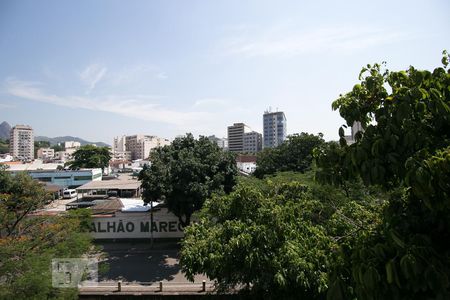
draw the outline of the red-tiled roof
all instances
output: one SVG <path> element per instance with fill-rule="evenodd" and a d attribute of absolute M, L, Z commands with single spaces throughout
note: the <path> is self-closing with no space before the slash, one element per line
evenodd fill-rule
<path fill-rule="evenodd" d="M 243 162 L 241 163 L 248 162 L 256 162 L 256 155 L 238 155 L 236 158 L 236 162 Z"/>

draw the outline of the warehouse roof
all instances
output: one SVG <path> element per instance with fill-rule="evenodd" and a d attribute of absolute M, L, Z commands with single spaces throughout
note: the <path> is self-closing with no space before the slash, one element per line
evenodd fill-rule
<path fill-rule="evenodd" d="M 135 180 L 122 180 L 119 179 L 115 180 L 93 181 L 92 181 L 81 186 L 75 189 L 78 191 L 83 190 L 111 190 L 115 189 L 122 190 L 135 190 L 139 188 L 141 184 L 139 181 Z"/>

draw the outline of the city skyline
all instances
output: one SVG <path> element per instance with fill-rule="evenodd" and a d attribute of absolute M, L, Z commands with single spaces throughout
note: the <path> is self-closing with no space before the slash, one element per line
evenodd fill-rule
<path fill-rule="evenodd" d="M 450 23 L 445 12 L 450 10 L 450 4 L 445 1 L 410 1 L 363 3 L 354 1 L 343 3 L 320 1 L 314 3 L 259 1 L 221 1 L 210 3 L 203 1 L 146 2 L 137 1 L 125 4 L 116 1 L 66 2 L 1 1 L 0 10 L 0 121 L 7 121 L 10 125 L 27 124 L 33 127 L 36 136 L 76 136 L 91 141 L 101 141 L 111 144 L 116 135 L 150 134 L 172 139 L 189 131 L 196 135 L 226 137 L 229 124 L 243 122 L 262 134 L 263 112 L 270 107 L 284 111 L 289 121 L 288 134 L 306 132 L 316 134 L 322 131 L 326 140 L 338 139 L 338 127 L 344 123 L 337 112 L 331 110 L 331 103 L 342 93 L 348 92 L 357 83 L 360 70 L 365 64 L 386 61 L 389 70 L 405 69 L 412 65 L 425 70 L 440 65 L 439 57 L 443 49 L 450 50 Z"/>

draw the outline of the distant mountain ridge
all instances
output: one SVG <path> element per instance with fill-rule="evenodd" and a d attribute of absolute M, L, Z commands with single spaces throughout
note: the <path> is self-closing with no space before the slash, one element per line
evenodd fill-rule
<path fill-rule="evenodd" d="M 50 145 L 55 145 L 59 143 L 62 143 L 66 141 L 73 141 L 80 142 L 81 145 L 94 144 L 98 145 L 96 146 L 101 146 L 110 147 L 110 145 L 103 142 L 90 142 L 80 138 L 71 136 L 63 136 L 51 138 L 44 136 L 36 136 L 34 141 L 45 141 L 50 142 Z"/>
<path fill-rule="evenodd" d="M 94 144 L 98 146 L 103 146 L 110 147 L 110 145 L 106 143 L 102 142 L 93 142 L 87 141 L 78 137 L 70 136 L 61 136 L 52 138 L 44 136 L 36 136 L 34 141 L 49 141 L 52 146 L 66 141 L 73 141 L 80 142 L 81 145 Z M 10 124 L 5 121 L 3 121 L 0 125 L 0 139 L 9 139 L 10 137 L 10 132 L 11 128 Z"/>
<path fill-rule="evenodd" d="M 0 138 L 3 139 L 9 139 L 10 137 L 10 132 L 11 128 L 10 124 L 5 121 L 3 121 L 0 125 Z"/>

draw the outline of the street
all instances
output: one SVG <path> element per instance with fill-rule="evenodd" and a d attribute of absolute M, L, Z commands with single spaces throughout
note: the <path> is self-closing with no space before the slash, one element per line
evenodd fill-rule
<path fill-rule="evenodd" d="M 109 284 L 114 283 L 120 280 L 127 284 L 131 283 L 136 284 L 149 285 L 153 283 L 161 281 L 165 284 L 191 284 L 181 272 L 178 259 L 179 245 L 175 241 L 165 242 L 155 242 L 153 249 L 151 248 L 150 241 L 140 242 L 98 242 L 97 240 L 96 244 L 102 247 L 103 251 L 106 255 L 106 259 L 99 264 L 99 285 Z M 198 284 L 205 280 L 209 282 L 205 276 L 197 275 L 194 282 Z M 104 272 L 105 264 L 107 265 L 107 270 Z"/>

